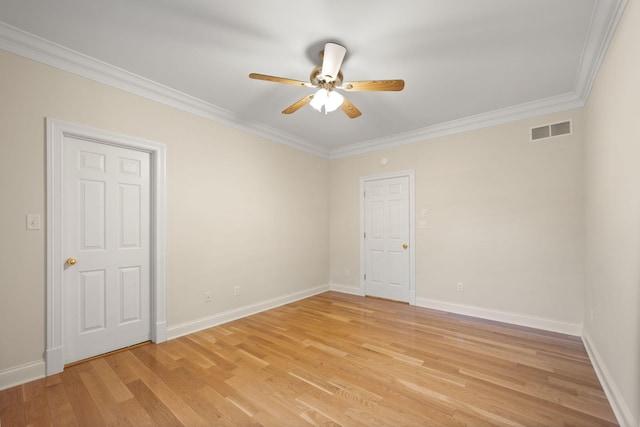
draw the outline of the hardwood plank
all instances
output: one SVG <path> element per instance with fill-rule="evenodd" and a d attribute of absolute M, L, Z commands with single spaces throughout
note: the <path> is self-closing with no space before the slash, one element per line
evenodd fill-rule
<path fill-rule="evenodd" d="M 26 384 L 22 387 L 22 393 L 23 401 L 26 402 L 33 398 L 38 397 L 36 396 L 44 395 L 45 391 L 46 378 L 33 381 Z"/>
<path fill-rule="evenodd" d="M 119 405 L 123 413 L 125 414 L 132 425 L 138 427 L 153 427 L 158 426 L 154 420 L 144 408 L 140 402 L 137 398 L 134 397 L 130 399 L 119 403 Z"/>
<path fill-rule="evenodd" d="M 108 390 L 115 402 L 121 403 L 134 397 L 126 386 L 120 379 L 120 378 L 107 362 L 105 358 L 92 360 L 91 364 L 100 380 Z"/>
<path fill-rule="evenodd" d="M 117 353 L 109 356 L 104 359 L 106 362 L 124 385 L 140 379 L 138 373 L 134 368 L 133 363 L 134 355 L 129 351 L 125 352 Z"/>
<path fill-rule="evenodd" d="M 140 380 L 136 380 L 127 384 L 127 386 L 140 404 L 150 416 L 155 424 L 159 426 L 182 426 L 183 424 L 172 412 L 154 393 L 147 385 Z"/>
<path fill-rule="evenodd" d="M 189 374 L 188 371 L 180 367 L 172 369 L 160 363 L 154 358 L 154 354 L 145 349 L 145 351 L 139 351 L 135 352 L 138 359 L 148 367 L 154 366 L 153 370 L 154 374 L 162 378 L 163 382 L 170 388 L 172 392 L 179 396 L 181 401 L 194 412 L 188 416 L 195 414 L 199 417 L 208 420 L 221 418 L 216 408 L 201 398 L 196 394 L 196 390 L 206 385 L 198 378 Z M 199 422 L 192 420 L 188 422 Z"/>
<path fill-rule="evenodd" d="M 97 408 L 105 424 L 110 425 L 122 425 L 124 426 L 131 425 L 126 416 L 122 411 L 116 400 L 113 396 L 108 385 L 103 382 L 101 378 L 94 369 L 80 372 L 79 375 L 86 389 L 94 402 L 98 402 Z M 89 364 L 93 366 L 96 359 Z M 133 396 L 130 392 L 129 396 Z"/>
<path fill-rule="evenodd" d="M 141 380 L 149 390 L 153 390 L 154 397 L 163 403 L 171 412 L 179 420 L 186 425 L 203 425 L 207 423 L 187 404 L 164 382 L 163 378 L 157 375 L 153 370 L 154 366 L 147 367 L 139 358 L 135 357 L 131 359 L 131 363 L 139 374 Z M 143 348 L 131 350 L 132 353 L 140 352 Z M 142 392 L 143 388 L 138 386 L 136 390 Z M 159 369 L 163 366 L 159 364 L 154 368 Z"/>
<path fill-rule="evenodd" d="M 47 425 L 52 425 L 51 417 L 46 396 L 43 389 L 42 392 L 26 400 L 24 404 L 25 416 L 26 425 L 30 426 Z"/>
<path fill-rule="evenodd" d="M 79 426 L 78 420 L 76 419 L 72 405 L 68 398 L 64 384 L 60 381 L 51 385 L 46 388 L 46 396 L 53 426 L 67 426 L 71 427 L 75 426 Z"/>
<path fill-rule="evenodd" d="M 3 427 L 28 425 L 137 425 L 302 426 L 306 425 L 383 426 L 423 425 L 436 426 L 566 426 L 609 426 L 618 425 L 580 338 L 416 307 L 383 300 L 329 292 L 157 345 L 128 349 L 64 369 L 64 373 L 0 392 L 0 421 Z"/>
<path fill-rule="evenodd" d="M 233 402 L 220 393 L 217 389 L 206 384 L 205 386 L 197 390 L 198 395 L 204 400 L 208 402 L 218 410 L 221 416 L 218 420 L 214 420 L 214 423 L 218 425 L 226 425 L 230 426 L 237 425 L 249 425 L 251 422 L 250 416 L 247 414 L 246 409 L 242 409 L 238 407 L 239 402 Z M 228 393 L 230 396 L 232 393 Z"/>
<path fill-rule="evenodd" d="M 12 387 L 0 392 L 0 411 L 12 405 L 23 402 L 23 389 L 28 386 L 29 383 L 20 386 Z"/>
<path fill-rule="evenodd" d="M 65 391 L 74 413 L 75 418 L 80 425 L 85 426 L 102 426 L 106 424 L 102 418 L 100 411 L 80 378 L 80 372 L 86 372 L 90 368 L 88 364 L 84 364 L 67 368 L 64 372 L 60 374 Z"/>
<path fill-rule="evenodd" d="M 23 399 L 23 390 L 25 385 L 21 386 L 13 387 L 0 392 L 0 425 L 9 426 L 26 426 L 26 417 Z"/>
<path fill-rule="evenodd" d="M 256 415 L 258 415 L 255 419 L 262 424 L 269 425 L 289 425 L 293 426 L 306 424 L 302 424 L 298 418 L 299 409 L 288 400 L 279 399 L 276 394 L 265 393 L 263 389 L 254 387 L 257 379 L 253 376 L 249 375 L 237 375 L 227 381 L 227 384 L 231 386 L 238 394 L 242 394 L 245 400 L 250 401 L 257 409 Z M 260 384 L 267 384 L 267 378 L 259 378 Z M 280 420 L 279 424 L 274 421 Z"/>

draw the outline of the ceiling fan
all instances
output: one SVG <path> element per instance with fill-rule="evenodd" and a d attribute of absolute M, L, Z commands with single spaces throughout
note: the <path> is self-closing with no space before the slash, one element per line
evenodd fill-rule
<path fill-rule="evenodd" d="M 362 113 L 346 98 L 336 90 L 353 91 L 401 91 L 404 87 L 404 80 L 379 80 L 344 82 L 342 73 L 340 69 L 347 49 L 339 44 L 327 43 L 324 49 L 320 54 L 323 64 L 314 68 L 311 73 L 309 82 L 255 73 L 248 74 L 250 78 L 298 86 L 319 89 L 314 94 L 310 94 L 297 101 L 282 111 L 283 114 L 291 114 L 308 104 L 318 111 L 328 113 L 340 108 L 350 118 L 358 118 Z"/>

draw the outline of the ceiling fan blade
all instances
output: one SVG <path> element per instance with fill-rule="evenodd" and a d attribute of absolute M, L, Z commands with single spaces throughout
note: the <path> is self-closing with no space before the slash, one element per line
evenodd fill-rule
<path fill-rule="evenodd" d="M 335 81 L 338 76 L 344 57 L 346 53 L 346 48 L 340 45 L 333 43 L 327 43 L 324 48 L 322 69 L 321 74 L 325 77 L 326 81 Z"/>
<path fill-rule="evenodd" d="M 348 91 L 399 91 L 403 90 L 404 86 L 404 80 L 375 80 L 371 81 L 363 81 L 347 82 L 343 83 L 340 88 Z"/>
<path fill-rule="evenodd" d="M 299 100 L 282 111 L 282 114 L 291 114 L 295 112 L 305 105 L 309 104 L 309 103 L 313 97 L 313 94 L 311 94 Z"/>
<path fill-rule="evenodd" d="M 310 83 L 297 80 L 279 77 L 261 74 L 256 73 L 252 73 L 248 76 L 253 79 L 268 81 L 298 86 L 307 87 L 315 87 Z"/>
<path fill-rule="evenodd" d="M 342 97 L 344 98 L 342 103 L 340 107 L 345 114 L 350 118 L 353 119 L 358 117 L 362 114 L 357 107 L 350 102 L 346 97 Z"/>

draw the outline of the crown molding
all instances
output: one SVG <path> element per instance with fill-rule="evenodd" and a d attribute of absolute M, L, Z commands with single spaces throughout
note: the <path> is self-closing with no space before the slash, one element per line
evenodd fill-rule
<path fill-rule="evenodd" d="M 579 108 L 584 106 L 584 102 L 572 93 L 536 101 L 455 120 L 403 133 L 361 142 L 342 147 L 331 152 L 329 157 L 333 159 L 351 156 L 373 151 L 391 148 L 409 144 L 421 142 L 441 137 L 498 125 L 520 120 Z"/>
<path fill-rule="evenodd" d="M 268 139 L 299 150 L 323 157 L 328 157 L 328 151 L 323 147 L 317 146 L 308 141 L 302 140 L 289 134 L 241 116 L 189 95 L 73 50 L 17 28 L 0 21 L 0 48 L 13 53 L 33 60 L 107 85 L 177 109 L 207 119 Z"/>
<path fill-rule="evenodd" d="M 616 29 L 622 16 L 628 0 L 596 0 L 582 54 L 573 92 L 485 113 L 427 127 L 408 132 L 361 142 L 338 148 L 329 153 L 329 159 L 341 158 L 428 140 L 436 138 L 502 124 L 514 121 L 580 108 L 585 105 Z"/>
<path fill-rule="evenodd" d="M 576 78 L 575 91 L 582 100 L 586 103 L 596 78 L 627 4 L 628 0 L 596 0 L 592 14 L 591 20 L 580 61 L 579 69 Z"/>
<path fill-rule="evenodd" d="M 443 123 L 407 132 L 360 142 L 333 149 L 308 141 L 221 108 L 217 106 L 93 58 L 14 27 L 0 21 L 0 48 L 7 51 L 128 92 L 203 118 L 318 156 L 331 159 L 351 156 L 373 151 L 429 140 L 435 138 L 497 125 L 519 120 L 584 107 L 628 0 L 596 0 L 575 83 L 573 92 Z"/>

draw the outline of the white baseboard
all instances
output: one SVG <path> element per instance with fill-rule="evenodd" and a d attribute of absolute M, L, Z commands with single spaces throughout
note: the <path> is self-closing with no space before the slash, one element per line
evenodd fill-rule
<path fill-rule="evenodd" d="M 167 338 L 172 339 L 202 330 L 222 324 L 277 307 L 305 298 L 325 292 L 330 289 L 329 284 L 320 286 L 291 294 L 238 308 L 214 315 L 183 323 L 168 327 L 167 332 Z"/>
<path fill-rule="evenodd" d="M 45 377 L 45 360 L 40 360 L 0 371 L 0 390 L 4 390 L 16 386 L 32 381 Z"/>
<path fill-rule="evenodd" d="M 416 306 L 470 316 L 518 325 L 575 336 L 582 336 L 582 324 L 574 324 L 510 312 L 486 309 L 473 306 L 464 305 L 423 298 L 416 298 Z M 329 286 L 332 291 L 355 295 L 361 295 L 359 287 L 343 285 L 332 283 Z"/>
<path fill-rule="evenodd" d="M 488 309 L 472 306 L 457 304 L 424 298 L 416 298 L 416 305 L 422 307 L 464 315 L 529 327 L 554 332 L 575 336 L 582 336 L 582 324 L 575 324 L 510 312 Z"/>
<path fill-rule="evenodd" d="M 640 420 L 636 420 L 610 374 L 596 348 L 587 330 L 585 329 L 582 336 L 584 344 L 597 376 L 603 388 L 618 422 L 623 427 L 633 427 L 640 426 Z"/>
<path fill-rule="evenodd" d="M 329 284 L 330 290 L 347 294 L 356 295 L 361 295 L 360 291 L 360 287 L 336 284 L 334 283 Z"/>

